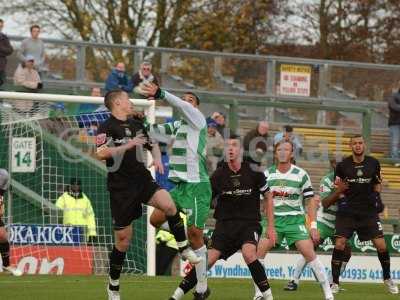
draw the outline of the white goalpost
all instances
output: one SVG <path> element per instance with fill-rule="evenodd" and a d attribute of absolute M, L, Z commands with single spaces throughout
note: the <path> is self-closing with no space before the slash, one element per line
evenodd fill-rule
<path fill-rule="evenodd" d="M 11 260 L 27 273 L 36 274 L 78 274 L 82 272 L 88 274 L 106 274 L 108 267 L 108 255 L 113 243 L 112 229 L 106 185 L 106 165 L 95 159 L 95 128 L 109 116 L 109 111 L 100 109 L 87 113 L 80 113 L 76 108 L 82 104 L 103 105 L 103 97 L 10 92 L 0 91 L 0 168 L 7 168 L 11 176 L 11 188 L 8 194 L 5 220 L 9 230 L 12 248 Z M 85 238 L 85 229 L 62 225 L 62 214 L 55 205 L 55 200 L 66 190 L 72 177 L 81 177 L 83 191 L 91 200 L 96 219 L 97 234 L 95 242 L 88 242 Z M 135 222 L 135 235 L 123 269 L 126 273 L 155 275 L 155 230 L 150 224 L 148 219 L 153 210 L 148 206 L 143 217 Z M 143 99 L 130 99 L 136 108 L 143 110 L 149 123 L 155 122 L 155 102 Z M 151 155 L 148 153 L 148 166 L 151 162 Z"/>

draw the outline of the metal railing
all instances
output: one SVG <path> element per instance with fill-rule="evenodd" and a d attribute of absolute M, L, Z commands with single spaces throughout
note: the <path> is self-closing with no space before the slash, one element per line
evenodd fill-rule
<path fill-rule="evenodd" d="M 242 98 L 263 99 L 267 97 L 275 97 L 285 101 L 304 101 L 305 97 L 290 97 L 279 95 L 277 88 L 280 78 L 279 65 L 284 64 L 308 65 L 312 67 L 312 81 L 314 82 L 309 100 L 316 102 L 321 101 L 351 101 L 353 90 L 347 93 L 346 84 L 354 88 L 351 82 L 355 80 L 351 74 L 361 73 L 360 82 L 367 81 L 377 73 L 382 82 L 371 83 L 369 88 L 373 87 L 377 90 L 386 90 L 400 80 L 400 66 L 396 65 L 353 62 L 273 56 L 269 55 L 255 55 L 168 48 L 156 47 L 149 47 L 120 44 L 112 44 L 52 39 L 42 39 L 48 47 L 69 48 L 75 58 L 71 60 L 71 54 L 65 56 L 69 63 L 74 61 L 74 68 L 75 74 L 64 84 L 78 87 L 104 84 L 100 81 L 93 81 L 88 78 L 88 49 L 92 50 L 95 58 L 100 60 L 100 56 L 97 51 L 108 52 L 112 58 L 112 51 L 117 50 L 125 51 L 131 66 L 131 72 L 138 70 L 140 63 L 145 59 L 152 59 L 156 74 L 170 74 L 182 77 L 183 81 L 187 80 L 197 92 L 207 91 L 217 96 Z M 329 97 L 329 90 L 333 88 L 342 93 L 341 97 Z M 178 67 L 184 65 L 186 69 L 190 64 L 193 71 L 188 75 Z M 10 36 L 12 42 L 21 42 L 25 37 L 15 36 Z M 195 75 L 199 69 L 204 73 L 200 79 Z M 201 84 L 207 79 L 212 82 L 207 87 Z M 165 87 L 176 91 L 180 89 L 167 85 Z M 367 99 L 355 95 L 358 100 L 363 102 Z M 116 62 L 106 61 L 109 67 Z M 252 81 L 259 81 L 256 85 L 252 85 Z M 219 87 L 225 84 L 225 88 Z M 182 89 L 187 90 L 186 85 Z"/>

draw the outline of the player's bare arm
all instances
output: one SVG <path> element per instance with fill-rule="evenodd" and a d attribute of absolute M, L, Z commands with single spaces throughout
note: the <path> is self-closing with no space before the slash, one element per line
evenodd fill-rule
<path fill-rule="evenodd" d="M 152 146 L 152 152 L 151 150 L 153 160 L 152 165 L 156 169 L 154 170 L 160 173 L 160 174 L 164 174 L 164 167 L 161 158 L 161 152 L 158 143 L 153 143 Z"/>
<path fill-rule="evenodd" d="M 378 185 L 377 183 L 374 187 L 374 191 L 380 193 L 382 192 L 382 185 L 380 182 Z"/>
<path fill-rule="evenodd" d="M 318 194 L 313 197 L 308 199 L 307 211 L 308 217 L 310 221 L 310 234 L 311 238 L 314 243 L 314 244 L 318 244 L 320 240 L 320 236 L 319 232 L 317 228 L 317 220 L 316 222 L 317 211 L 320 204 L 319 205 L 320 201 Z"/>
<path fill-rule="evenodd" d="M 274 217 L 273 198 L 272 193 L 269 192 L 265 194 L 264 199 L 265 214 L 267 218 L 268 222 L 267 234 L 267 238 L 271 241 L 274 246 L 276 242 L 276 233 L 275 228 Z"/>
<path fill-rule="evenodd" d="M 328 196 L 321 200 L 321 202 L 324 208 L 327 208 L 336 203 L 340 198 L 341 194 L 346 191 L 349 187 L 347 183 L 342 180 L 338 180 L 336 184 L 336 187 L 334 191 Z"/>

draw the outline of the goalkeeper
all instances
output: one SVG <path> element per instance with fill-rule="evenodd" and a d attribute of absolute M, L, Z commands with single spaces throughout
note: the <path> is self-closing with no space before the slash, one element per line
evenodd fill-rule
<path fill-rule="evenodd" d="M 4 222 L 2 221 L 2 217 L 5 211 L 4 199 L 4 195 L 9 186 L 10 181 L 8 172 L 4 169 L 0 169 L 0 250 L 2 261 L 3 267 L 3 271 L 7 272 L 15 276 L 22 276 L 22 271 L 10 265 L 10 246 L 7 233 Z"/>
<path fill-rule="evenodd" d="M 206 297 L 207 289 L 207 250 L 203 240 L 203 230 L 208 216 L 212 192 L 206 164 L 206 153 L 207 127 L 205 118 L 199 109 L 200 100 L 194 93 L 186 92 L 181 99 L 161 89 L 156 84 L 147 84 L 142 89 L 148 96 L 157 99 L 162 99 L 179 111 L 182 118 L 176 121 L 164 124 L 151 126 L 149 132 L 150 136 L 155 139 L 162 142 L 172 143 L 172 153 L 170 159 L 169 179 L 176 184 L 175 188 L 169 191 L 178 209 L 183 211 L 187 215 L 188 237 L 191 246 L 197 255 L 203 259 L 195 266 L 198 285 L 197 283 L 195 294 L 195 299 L 202 299 Z M 154 226 L 159 227 L 166 221 L 165 214 L 156 208 L 151 217 L 151 222 Z"/>

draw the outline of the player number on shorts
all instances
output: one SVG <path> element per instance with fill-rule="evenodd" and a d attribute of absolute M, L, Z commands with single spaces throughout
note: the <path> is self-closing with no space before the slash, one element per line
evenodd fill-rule
<path fill-rule="evenodd" d="M 307 227 L 306 229 L 305 225 L 299 225 L 299 230 L 306 234 L 308 234 Z"/>

